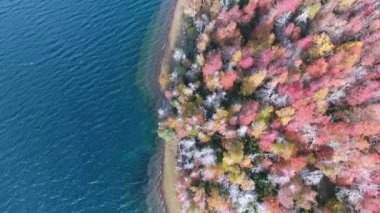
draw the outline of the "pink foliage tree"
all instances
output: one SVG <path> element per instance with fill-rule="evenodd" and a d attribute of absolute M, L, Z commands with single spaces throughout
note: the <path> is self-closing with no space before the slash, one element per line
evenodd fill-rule
<path fill-rule="evenodd" d="M 239 118 L 239 124 L 243 126 L 249 125 L 252 121 L 256 119 L 257 113 L 257 111 L 259 107 L 259 103 L 254 101 L 250 101 L 246 103 L 245 103 L 242 108 L 238 120 Z"/>
<path fill-rule="evenodd" d="M 284 13 L 288 12 L 292 13 L 295 12 L 302 2 L 302 0 L 294 0 L 290 1 L 284 0 L 278 0 L 276 6 L 278 16 Z"/>
<path fill-rule="evenodd" d="M 206 77 L 211 75 L 221 70 L 222 66 L 222 58 L 220 53 L 214 53 L 208 57 L 206 62 L 202 69 L 203 75 Z"/>
<path fill-rule="evenodd" d="M 241 60 L 238 65 L 242 68 L 244 69 L 248 69 L 252 67 L 254 65 L 254 61 L 252 57 L 251 56 L 247 56 Z"/>

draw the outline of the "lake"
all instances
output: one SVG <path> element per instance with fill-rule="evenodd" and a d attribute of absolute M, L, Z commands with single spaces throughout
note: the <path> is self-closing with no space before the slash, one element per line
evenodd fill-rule
<path fill-rule="evenodd" d="M 87 0 L 83 1 L 41 0 L 26 1 L 16 0 L 1 0 L 0 5 L 0 212 L 144 212 L 148 178 L 147 175 L 148 163 L 155 149 L 155 121 L 152 115 L 154 111 L 149 106 L 142 90 L 137 83 L 139 62 L 147 29 L 160 5 L 161 0 L 113 0 Z"/>

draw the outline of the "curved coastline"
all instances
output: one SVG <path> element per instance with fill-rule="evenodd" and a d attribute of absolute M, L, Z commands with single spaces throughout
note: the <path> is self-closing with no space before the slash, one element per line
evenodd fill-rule
<path fill-rule="evenodd" d="M 158 11 L 150 25 L 144 42 L 143 51 L 139 66 L 140 71 L 139 84 L 145 95 L 155 114 L 158 108 L 166 103 L 162 94 L 163 86 L 162 81 L 159 80 L 162 75 L 165 75 L 171 66 L 172 51 L 178 41 L 180 30 L 182 23 L 182 14 L 186 0 L 163 0 Z M 157 137 L 157 146 L 155 154 L 151 158 L 148 168 L 149 183 L 146 191 L 148 196 L 146 202 L 147 212 L 180 212 L 180 207 L 176 200 L 176 194 L 174 186 L 176 178 L 175 165 L 175 152 L 166 144 Z"/>
<path fill-rule="evenodd" d="M 165 143 L 163 148 L 162 165 L 162 175 L 161 186 L 161 195 L 163 199 L 165 206 L 165 211 L 174 213 L 181 212 L 180 206 L 178 202 L 176 202 L 176 193 L 174 185 L 177 178 L 176 169 L 176 160 L 175 158 L 176 154 L 174 150 L 170 147 L 170 144 Z M 182 23 L 182 17 L 186 1 L 187 0 L 175 0 L 170 27 L 168 34 L 167 41 L 165 45 L 163 57 L 161 61 L 160 74 L 159 78 L 159 82 L 162 92 L 165 87 L 165 81 L 162 81 L 162 76 L 166 76 L 168 71 L 171 67 L 172 52 L 178 40 Z"/>

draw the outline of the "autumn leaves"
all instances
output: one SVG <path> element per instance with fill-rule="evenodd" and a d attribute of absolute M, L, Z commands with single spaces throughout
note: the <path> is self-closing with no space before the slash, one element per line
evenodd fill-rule
<path fill-rule="evenodd" d="M 172 114 L 160 122 L 159 135 L 165 140 L 179 146 L 180 162 L 187 162 L 179 165 L 178 193 L 187 210 L 196 209 L 202 212 L 289 212 L 295 209 L 332 211 L 337 210 L 362 209 L 366 212 L 376 212 L 379 205 L 380 127 L 379 119 L 380 81 L 379 55 L 380 37 L 380 3 L 376 1 L 352 0 L 329 1 L 307 0 L 284 1 L 265 0 L 231 1 L 206 0 L 192 0 L 193 6 L 187 17 L 190 28 L 197 30 L 196 44 L 189 54 L 179 51 L 175 53 L 178 63 L 173 71 L 176 77 L 165 92 L 165 97 L 172 107 Z M 326 195 L 321 190 L 327 183 L 332 190 Z M 196 78 L 188 78 L 189 73 L 195 74 Z M 262 188 L 268 188 L 270 193 L 264 193 Z M 183 60 L 189 65 L 184 67 Z"/>

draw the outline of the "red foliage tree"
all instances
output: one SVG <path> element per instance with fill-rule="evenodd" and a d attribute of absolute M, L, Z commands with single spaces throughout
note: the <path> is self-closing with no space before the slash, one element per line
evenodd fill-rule
<path fill-rule="evenodd" d="M 319 77 L 326 73 L 327 72 L 328 64 L 324 58 L 320 58 L 322 59 L 319 59 L 310 65 L 306 67 L 306 71 L 312 76 L 315 77 Z"/>
<path fill-rule="evenodd" d="M 221 83 L 223 87 L 225 90 L 229 90 L 233 87 L 234 83 L 238 77 L 235 71 L 229 71 L 225 73 L 221 79 Z"/>

